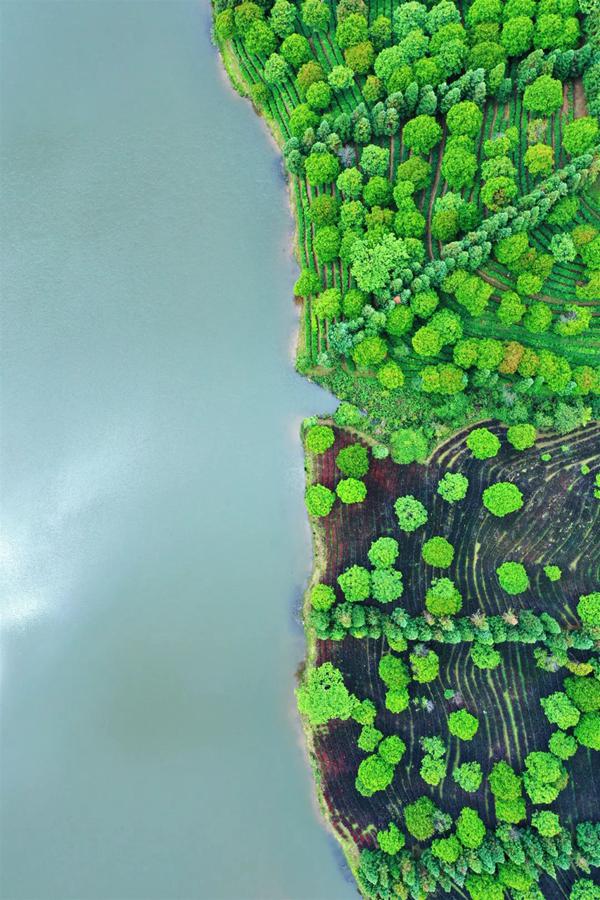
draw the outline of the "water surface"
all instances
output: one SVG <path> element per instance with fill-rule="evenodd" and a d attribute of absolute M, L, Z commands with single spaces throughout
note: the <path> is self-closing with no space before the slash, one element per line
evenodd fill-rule
<path fill-rule="evenodd" d="M 3 155 L 2 374 L 3 645 L 0 893 L 5 900 L 182 900 L 186 898 L 335 899 L 356 896 L 318 819 L 293 707 L 293 673 L 304 649 L 296 608 L 310 565 L 309 536 L 302 505 L 303 473 L 297 430 L 301 416 L 330 408 L 331 399 L 293 374 L 289 355 L 297 317 L 290 299 L 296 267 L 289 253 L 291 222 L 276 152 L 250 106 L 231 93 L 209 42 L 209 8 L 192 2 L 21 2 L 2 4 L 1 134 Z"/>

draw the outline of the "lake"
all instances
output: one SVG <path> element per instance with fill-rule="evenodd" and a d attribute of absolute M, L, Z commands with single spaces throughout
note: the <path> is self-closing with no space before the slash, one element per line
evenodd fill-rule
<path fill-rule="evenodd" d="M 310 537 L 303 504 L 303 465 L 298 432 L 301 417 L 334 408 L 332 398 L 294 374 L 291 355 L 298 317 L 291 298 L 297 267 L 291 255 L 292 225 L 278 154 L 250 106 L 231 91 L 210 41 L 210 8 L 193 2 L 22 2 L 2 4 L 1 122 L 2 154 L 2 646 L 1 896 L 6 900 L 185 900 L 192 898 L 332 900 L 357 896 L 338 851 L 321 824 L 294 706 L 294 673 L 305 649 L 298 608 L 310 568 Z"/>

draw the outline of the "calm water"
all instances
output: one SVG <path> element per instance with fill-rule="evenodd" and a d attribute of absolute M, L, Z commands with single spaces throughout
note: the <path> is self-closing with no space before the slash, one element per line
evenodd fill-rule
<path fill-rule="evenodd" d="M 231 94 L 210 44 L 208 7 L 191 2 L 17 2 L 2 4 L 3 292 L 2 354 L 3 665 L 1 887 L 2 900 L 111 900 L 210 898 L 349 898 L 356 895 L 316 814 L 293 707 L 293 672 L 304 650 L 296 609 L 310 563 L 309 537 L 302 506 L 303 473 L 297 430 L 301 416 L 328 408 L 331 400 L 293 374 L 289 353 L 297 317 L 289 297 L 296 269 L 288 251 L 291 224 L 276 154 L 249 105 Z"/>

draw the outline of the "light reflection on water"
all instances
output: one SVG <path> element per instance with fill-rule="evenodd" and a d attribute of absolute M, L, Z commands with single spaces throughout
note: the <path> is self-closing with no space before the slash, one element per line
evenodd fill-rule
<path fill-rule="evenodd" d="M 341 871 L 313 807 L 312 780 L 292 717 L 294 673 L 305 647 L 294 615 L 309 571 L 310 536 L 302 501 L 304 474 L 298 431 L 301 417 L 332 408 L 332 400 L 291 369 L 289 347 L 298 319 L 290 296 L 298 268 L 290 257 L 290 217 L 276 153 L 251 109 L 225 87 L 209 37 L 209 9 L 194 2 L 23 2 L 1 6 L 4 47 L 0 82 L 4 173 L 2 352 L 4 597 L 0 870 L 2 895 L 13 900 L 339 900 L 356 895 Z"/>

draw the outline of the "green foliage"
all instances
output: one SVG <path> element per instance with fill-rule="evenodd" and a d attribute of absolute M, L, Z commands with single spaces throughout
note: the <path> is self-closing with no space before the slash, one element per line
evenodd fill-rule
<path fill-rule="evenodd" d="M 403 131 L 403 139 L 406 147 L 423 156 L 427 156 L 430 152 L 439 142 L 442 136 L 442 129 L 433 117 L 428 115 L 420 115 L 405 124 Z"/>
<path fill-rule="evenodd" d="M 313 726 L 326 723 L 333 719 L 340 719 L 345 720 L 350 717 L 352 708 L 352 698 L 344 683 L 342 673 L 330 663 L 327 662 L 316 668 L 310 669 L 303 683 L 296 691 L 299 710 L 301 714 L 306 716 Z"/>
<path fill-rule="evenodd" d="M 422 554 L 423 560 L 428 564 L 440 568 L 446 568 L 450 566 L 454 557 L 454 549 L 448 540 L 440 536 L 435 536 L 426 541 L 423 545 L 422 550 Z"/>
<path fill-rule="evenodd" d="M 395 855 L 405 846 L 405 839 L 404 835 L 392 821 L 386 830 L 381 830 L 377 832 L 377 841 L 380 848 L 383 852 L 389 855 Z"/>
<path fill-rule="evenodd" d="M 477 849 L 482 845 L 486 830 L 484 824 L 477 812 L 473 809 L 465 806 L 461 811 L 456 822 L 456 831 L 458 838 L 463 846 L 469 849 Z"/>
<path fill-rule="evenodd" d="M 307 510 L 310 515 L 317 517 L 324 517 L 329 514 L 333 506 L 335 499 L 335 494 L 328 488 L 320 484 L 309 486 L 305 494 L 305 502 Z"/>
<path fill-rule="evenodd" d="M 395 502 L 394 507 L 400 529 L 405 532 L 409 533 L 413 532 L 426 523 L 428 519 L 427 511 L 424 505 L 412 495 L 406 495 L 398 498 Z"/>
<path fill-rule="evenodd" d="M 498 667 L 502 663 L 502 658 L 498 650 L 489 644 L 478 641 L 474 641 L 469 654 L 470 658 L 475 666 L 481 669 L 493 669 Z"/>
<path fill-rule="evenodd" d="M 368 556 L 371 563 L 375 568 L 382 569 L 390 568 L 396 561 L 399 551 L 399 547 L 398 543 L 394 538 L 388 537 L 382 537 L 372 542 L 368 552 Z"/>
<path fill-rule="evenodd" d="M 516 800 L 521 796 L 522 786 L 522 781 L 520 777 L 516 775 L 512 767 L 502 759 L 494 764 L 488 778 L 489 787 L 496 800 L 511 801 Z"/>
<path fill-rule="evenodd" d="M 370 596 L 371 586 L 371 576 L 368 570 L 363 567 L 357 565 L 353 565 L 340 574 L 337 579 L 339 585 L 347 601 L 352 602 L 361 602 L 365 600 Z"/>
<path fill-rule="evenodd" d="M 392 765 L 395 765 L 400 762 L 406 750 L 406 746 L 403 740 L 397 735 L 391 735 L 384 738 L 379 745 L 378 753 L 385 761 Z"/>
<path fill-rule="evenodd" d="M 582 715 L 578 725 L 574 729 L 575 736 L 580 744 L 594 750 L 600 750 L 600 712 L 587 712 Z"/>
<path fill-rule="evenodd" d="M 310 600 L 312 607 L 317 610 L 328 610 L 335 602 L 335 591 L 331 586 L 319 583 L 311 589 Z"/>
<path fill-rule="evenodd" d="M 567 695 L 574 705 L 583 712 L 592 712 L 600 709 L 600 682 L 597 677 L 591 676 L 586 677 L 570 676 L 565 679 L 564 688 Z"/>
<path fill-rule="evenodd" d="M 451 734 L 463 741 L 470 741 L 475 735 L 479 726 L 479 722 L 477 718 L 466 710 L 462 709 L 449 714 L 448 721 L 448 727 Z"/>
<path fill-rule="evenodd" d="M 550 115 L 558 110 L 562 104 L 563 100 L 563 94 L 562 83 L 558 80 L 553 78 L 549 75 L 541 75 L 525 88 L 523 99 L 524 108 L 528 111 L 546 116 Z"/>
<path fill-rule="evenodd" d="M 473 456 L 478 459 L 487 459 L 496 456 L 501 446 L 500 441 L 488 428 L 480 427 L 471 431 L 467 438 L 466 443 Z"/>
<path fill-rule="evenodd" d="M 507 431 L 507 441 L 516 449 L 521 451 L 530 448 L 535 444 L 536 436 L 536 430 L 534 426 L 530 424 L 519 424 L 510 426 Z"/>
<path fill-rule="evenodd" d="M 512 595 L 517 595 L 527 590 L 529 586 L 529 579 L 525 568 L 523 564 L 512 561 L 508 561 L 501 564 L 496 570 L 501 587 L 508 593 Z"/>
<path fill-rule="evenodd" d="M 576 739 L 573 735 L 569 735 L 561 731 L 557 731 L 552 734 L 549 740 L 548 745 L 550 752 L 563 761 L 569 759 L 576 753 L 578 744 Z"/>
<path fill-rule="evenodd" d="M 380 678 L 388 688 L 395 690 L 400 690 L 406 688 L 410 681 L 410 677 L 406 665 L 402 659 L 391 654 L 384 654 L 380 659 L 378 667 L 378 673 Z"/>
<path fill-rule="evenodd" d="M 556 692 L 544 698 L 541 698 L 540 703 L 548 720 L 553 724 L 557 725 L 560 729 L 565 730 L 575 726 L 578 722 L 580 718 L 580 712 L 577 708 L 570 700 L 566 694 L 562 692 Z"/>
<path fill-rule="evenodd" d="M 390 440 L 391 455 L 394 462 L 401 464 L 408 464 L 416 461 L 421 462 L 427 457 L 428 451 L 428 442 L 421 430 L 409 428 L 402 428 L 392 433 Z"/>
<path fill-rule="evenodd" d="M 545 804 L 552 803 L 557 797 L 560 791 L 566 786 L 568 779 L 563 763 L 552 754 L 544 751 L 534 751 L 525 757 L 525 770 L 523 776 L 523 781 L 526 792 L 533 804 Z"/>
<path fill-rule="evenodd" d="M 464 499 L 468 489 L 469 481 L 467 477 L 460 473 L 453 473 L 447 472 L 438 483 L 437 492 L 443 499 L 450 503 L 458 502 Z"/>
<path fill-rule="evenodd" d="M 358 747 L 362 750 L 370 753 L 374 750 L 383 738 L 382 732 L 370 725 L 365 725 L 361 730 L 357 743 Z"/>
<path fill-rule="evenodd" d="M 459 612 L 462 606 L 462 598 L 460 593 L 453 581 L 445 577 L 433 579 L 431 584 L 426 593 L 425 603 L 428 610 L 432 615 L 439 616 L 445 616 L 454 615 Z"/>
<path fill-rule="evenodd" d="M 543 568 L 544 573 L 549 580 L 553 582 L 560 580 L 562 572 L 559 566 L 555 565 L 545 565 Z"/>
<path fill-rule="evenodd" d="M 483 775 L 480 763 L 476 762 L 466 762 L 457 767 L 452 774 L 453 780 L 465 791 L 469 793 L 474 793 L 478 791 L 480 787 Z"/>
<path fill-rule="evenodd" d="M 593 592 L 587 595 L 582 595 L 579 599 L 577 606 L 577 612 L 583 624 L 587 626 L 595 628 L 600 627 L 600 592 Z"/>
<path fill-rule="evenodd" d="M 521 508 L 523 504 L 523 497 L 521 492 L 517 486 L 510 482 L 497 482 L 484 490 L 482 499 L 484 505 L 489 512 L 498 517 L 503 517 Z"/>
<path fill-rule="evenodd" d="M 563 130 L 562 143 L 565 150 L 572 156 L 578 156 L 592 149 L 598 142 L 600 131 L 597 119 L 590 116 L 585 116 L 565 125 Z"/>
<path fill-rule="evenodd" d="M 363 445 L 357 443 L 346 446 L 337 453 L 336 460 L 336 465 L 344 475 L 356 478 L 361 478 L 367 473 L 369 468 L 368 451 Z"/>
<path fill-rule="evenodd" d="M 423 796 L 412 803 L 405 806 L 403 812 L 407 831 L 416 839 L 420 841 L 425 841 L 432 837 L 435 832 L 434 817 L 436 812 L 436 808 L 432 800 L 425 796 Z"/>
<path fill-rule="evenodd" d="M 374 599 L 381 603 L 389 603 L 401 597 L 403 592 L 403 580 L 402 573 L 392 568 L 380 568 L 374 570 L 371 577 L 372 589 L 372 594 Z"/>
<path fill-rule="evenodd" d="M 382 759 L 380 755 L 371 755 L 362 761 L 359 766 L 356 782 L 356 788 L 358 792 L 367 797 L 371 797 L 374 793 L 385 790 L 391 783 L 394 775 L 394 766 Z"/>
<path fill-rule="evenodd" d="M 332 427 L 321 425 L 315 425 L 306 432 L 305 443 L 306 449 L 313 454 L 322 454 L 333 445 L 335 439 Z"/>
<path fill-rule="evenodd" d="M 532 824 L 542 837 L 554 837 L 560 833 L 561 829 L 559 816 L 551 811 L 544 810 L 536 812 L 532 815 Z"/>
<path fill-rule="evenodd" d="M 336 487 L 336 494 L 343 503 L 349 505 L 363 502 L 367 494 L 367 488 L 363 481 L 353 478 L 347 478 L 339 481 Z"/>
<path fill-rule="evenodd" d="M 449 111 L 446 117 L 446 122 L 449 130 L 452 135 L 465 135 L 474 139 L 479 134 L 483 120 L 483 114 L 477 105 L 471 101 L 463 101 L 453 106 Z"/>
<path fill-rule="evenodd" d="M 452 835 L 446 838 L 438 838 L 433 840 L 431 846 L 431 851 L 434 856 L 443 862 L 451 865 L 457 861 L 461 855 L 462 849 L 457 837 Z"/>
<path fill-rule="evenodd" d="M 414 680 L 420 683 L 427 683 L 432 681 L 439 675 L 439 656 L 432 650 L 424 647 L 421 649 L 418 647 L 410 654 L 409 659 L 413 677 Z"/>

